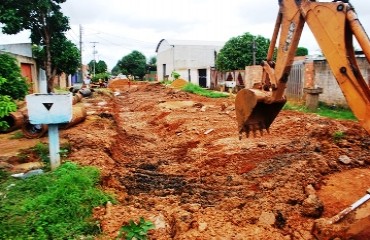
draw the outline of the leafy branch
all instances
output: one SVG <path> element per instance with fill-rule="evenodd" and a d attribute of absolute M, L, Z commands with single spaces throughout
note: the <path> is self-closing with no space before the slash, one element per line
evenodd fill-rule
<path fill-rule="evenodd" d="M 142 217 L 140 217 L 139 223 L 136 223 L 132 220 L 130 220 L 128 224 L 121 227 L 117 240 L 122 240 L 124 236 L 126 240 L 148 240 L 147 235 L 149 230 L 154 229 L 154 225 L 151 221 L 147 221 Z"/>

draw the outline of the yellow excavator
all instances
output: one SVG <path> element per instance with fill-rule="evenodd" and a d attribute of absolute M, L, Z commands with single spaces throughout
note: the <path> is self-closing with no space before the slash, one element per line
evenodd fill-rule
<path fill-rule="evenodd" d="M 288 78 L 304 25 L 307 23 L 328 62 L 349 106 L 363 128 L 370 134 L 370 89 L 363 77 L 356 62 L 353 44 L 353 37 L 355 37 L 367 59 L 370 63 L 370 40 L 361 24 L 353 7 L 348 0 L 325 2 L 320 2 L 313 0 L 279 0 L 279 10 L 274 30 L 266 60 L 261 63 L 263 68 L 262 81 L 250 89 L 242 89 L 236 94 L 235 106 L 240 140 L 244 132 L 249 137 L 250 133 L 268 131 L 270 126 L 286 102 L 284 94 Z M 279 41 L 277 51 L 276 62 L 273 61 L 274 51 L 279 35 Z"/>

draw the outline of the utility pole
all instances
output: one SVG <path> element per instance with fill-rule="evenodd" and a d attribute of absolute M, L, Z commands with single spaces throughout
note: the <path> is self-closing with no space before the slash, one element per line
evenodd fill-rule
<path fill-rule="evenodd" d="M 99 42 L 89 42 L 93 44 L 93 77 L 95 77 L 96 60 L 95 56 L 97 53 L 96 49 L 95 51 L 96 44 Z"/>
<path fill-rule="evenodd" d="M 82 54 L 82 46 L 83 44 L 82 39 L 83 29 L 81 24 L 79 25 L 80 31 L 80 43 L 79 41 L 80 47 L 80 74 L 79 72 L 80 77 L 79 82 L 82 82 L 83 80 L 83 69 Z"/>

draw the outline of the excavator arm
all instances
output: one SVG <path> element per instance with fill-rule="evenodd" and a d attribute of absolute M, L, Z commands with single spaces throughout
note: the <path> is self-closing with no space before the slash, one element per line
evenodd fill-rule
<path fill-rule="evenodd" d="M 255 133 L 259 130 L 262 134 L 264 129 L 268 130 L 270 126 L 286 102 L 284 94 L 290 71 L 305 22 L 309 26 L 329 64 L 334 75 L 352 111 L 366 131 L 370 133 L 370 89 L 363 77 L 356 61 L 353 43 L 353 36 L 357 39 L 369 63 L 370 61 L 370 41 L 358 18 L 352 5 L 348 1 L 318 2 L 310 0 L 279 0 L 279 11 L 266 60 L 261 63 L 263 68 L 262 81 L 253 88 L 239 90 L 235 100 L 235 107 L 240 139 L 244 131 L 249 136 L 250 132 Z M 273 60 L 273 52 L 278 41 L 276 64 Z"/>

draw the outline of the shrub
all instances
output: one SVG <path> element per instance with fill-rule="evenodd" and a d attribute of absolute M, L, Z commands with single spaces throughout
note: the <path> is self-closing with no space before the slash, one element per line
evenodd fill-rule
<path fill-rule="evenodd" d="M 0 77 L 6 79 L 6 83 L 0 84 L 0 95 L 8 96 L 15 100 L 22 99 L 25 97 L 28 92 L 28 85 L 26 81 L 22 76 L 19 67 L 15 58 L 10 56 L 7 54 L 0 54 Z"/>
<path fill-rule="evenodd" d="M 147 221 L 142 217 L 140 217 L 139 223 L 136 224 L 133 220 L 130 220 L 128 224 L 121 227 L 118 238 L 116 239 L 121 239 L 124 235 L 126 240 L 133 240 L 131 239 L 140 240 L 147 240 L 147 235 L 149 230 L 154 229 L 154 225 L 151 221 Z"/>
<path fill-rule="evenodd" d="M 97 186 L 100 175 L 98 169 L 91 167 L 81 167 L 71 162 L 67 162 L 54 171 L 21 180 L 8 179 L 4 182 L 0 182 L 1 195 L 0 208 L 0 239 L 80 239 L 100 233 L 100 229 L 97 223 L 92 217 L 92 212 L 93 208 L 104 204 L 114 199 L 101 191 Z"/>
<path fill-rule="evenodd" d="M 174 71 L 171 73 L 171 76 L 176 80 L 180 78 L 178 77 L 182 76 L 178 73 Z"/>

